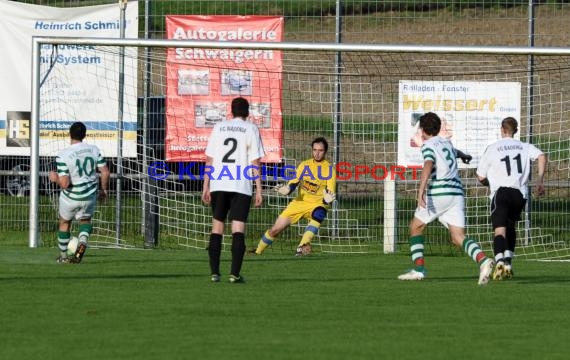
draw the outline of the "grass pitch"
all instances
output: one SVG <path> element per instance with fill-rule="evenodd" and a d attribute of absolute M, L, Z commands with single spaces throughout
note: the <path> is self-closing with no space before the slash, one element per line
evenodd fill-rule
<path fill-rule="evenodd" d="M 246 258 L 243 269 L 247 284 L 229 284 L 225 275 L 221 283 L 210 283 L 207 252 L 166 250 L 136 251 L 90 249 L 81 265 L 55 264 L 56 250 L 52 248 L 33 249 L 4 246 L 0 248 L 0 288 L 1 294 L 0 359 L 355 359 L 534 359 L 567 359 L 570 351 L 567 328 L 570 318 L 567 301 L 570 282 L 569 264 L 516 261 L 514 280 L 490 283 L 486 288 L 477 286 L 478 268 L 465 256 L 427 257 L 428 278 L 420 282 L 400 282 L 395 277 L 410 266 L 409 257 L 401 255 L 337 256 L 318 254 L 305 258 L 274 254 Z M 222 270 L 229 271 L 229 253 L 223 253 Z"/>

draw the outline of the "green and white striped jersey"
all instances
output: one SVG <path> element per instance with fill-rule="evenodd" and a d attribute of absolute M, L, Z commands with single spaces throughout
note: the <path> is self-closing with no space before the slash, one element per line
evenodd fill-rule
<path fill-rule="evenodd" d="M 59 176 L 69 176 L 71 185 L 69 188 L 62 191 L 64 195 L 73 200 L 81 201 L 90 199 L 97 193 L 98 183 L 97 168 L 107 165 L 98 147 L 94 145 L 88 144 L 82 142 L 73 144 L 69 147 L 59 153 L 56 158 L 57 172 Z"/>
<path fill-rule="evenodd" d="M 434 136 L 423 143 L 421 151 L 424 162 L 431 159 L 433 166 L 427 191 L 427 196 L 464 196 L 463 186 L 459 177 L 456 156 L 456 151 L 451 142 L 447 139 L 438 136 Z"/>

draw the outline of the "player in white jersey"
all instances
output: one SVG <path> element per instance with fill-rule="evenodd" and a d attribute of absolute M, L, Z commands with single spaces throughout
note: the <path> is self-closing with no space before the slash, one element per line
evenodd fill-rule
<path fill-rule="evenodd" d="M 105 161 L 98 147 L 94 145 L 88 144 L 82 142 L 86 135 L 86 126 L 80 122 L 74 122 L 69 129 L 71 141 L 71 146 L 61 151 L 56 158 L 57 171 L 51 171 L 48 178 L 62 188 L 59 199 L 59 215 L 58 246 L 61 256 L 56 260 L 61 263 L 66 263 L 70 262 L 79 263 L 84 255 L 92 228 L 91 219 L 94 213 L 98 194 L 103 199 L 107 196 L 110 174 Z M 67 246 L 71 238 L 71 223 L 74 218 L 80 222 L 78 235 L 79 243 L 73 258 L 67 258 Z M 100 173 L 101 189 L 98 192 L 98 182 L 97 169 Z"/>
<path fill-rule="evenodd" d="M 435 113 L 429 112 L 420 117 L 419 121 L 424 141 L 421 150 L 424 161 L 418 193 L 418 205 L 410 225 L 410 246 L 412 259 L 415 268 L 399 276 L 399 280 L 422 280 L 426 274 L 424 263 L 424 240 L 423 232 L 429 223 L 436 219 L 449 229 L 452 242 L 459 247 L 479 265 L 479 285 L 487 285 L 493 266 L 493 261 L 486 256 L 476 241 L 465 236 L 465 224 L 464 193 L 462 184 L 459 177 L 456 158 L 461 158 L 464 163 L 469 163 L 472 157 L 454 148 L 450 140 L 438 136 L 441 128 L 441 120 Z"/>
<path fill-rule="evenodd" d="M 240 273 L 245 252 L 245 226 L 250 208 L 252 193 L 252 178 L 256 183 L 255 204 L 256 208 L 262 205 L 260 170 L 260 160 L 265 154 L 257 126 L 247 120 L 249 113 L 249 104 L 246 99 L 239 97 L 232 100 L 231 106 L 233 119 L 220 122 L 216 124 L 209 139 L 205 153 L 207 157 L 204 173 L 204 179 L 202 199 L 205 204 L 211 204 L 213 213 L 213 222 L 208 249 L 212 282 L 220 282 L 220 259 L 225 220 L 227 216 L 231 222 L 232 240 L 232 256 L 231 269 L 229 281 L 233 283 L 240 283 L 244 281 Z"/>
<path fill-rule="evenodd" d="M 518 132 L 518 124 L 515 118 L 507 117 L 501 122 L 501 139 L 488 146 L 484 153 L 477 169 L 477 177 L 481 183 L 490 187 L 491 209 L 491 220 L 494 231 L 493 247 L 496 264 L 492 279 L 499 280 L 513 277 L 512 264 L 516 242 L 516 222 L 521 219 L 521 213 L 528 198 L 528 182 L 531 169 L 530 162 L 538 160 L 537 196 L 544 194 L 544 176 L 547 160 L 543 152 L 533 145 L 516 140 L 512 137 Z"/>

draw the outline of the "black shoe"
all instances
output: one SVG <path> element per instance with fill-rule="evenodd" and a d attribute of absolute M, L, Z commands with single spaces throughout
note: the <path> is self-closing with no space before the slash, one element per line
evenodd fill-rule
<path fill-rule="evenodd" d="M 71 259 L 71 262 L 74 263 L 80 263 L 85 252 L 87 248 L 87 246 L 86 244 L 81 242 L 78 246 L 74 255 Z"/>
<path fill-rule="evenodd" d="M 260 255 L 262 254 L 257 254 L 256 250 L 258 249 L 255 248 L 253 249 L 251 249 L 246 251 L 246 255 Z"/>
<path fill-rule="evenodd" d="M 56 259 L 56 262 L 61 264 L 66 263 L 71 263 L 71 258 L 63 256 L 61 256 Z"/>
<path fill-rule="evenodd" d="M 230 283 L 235 284 L 245 283 L 245 280 L 243 276 L 240 276 L 230 275 L 229 280 Z"/>

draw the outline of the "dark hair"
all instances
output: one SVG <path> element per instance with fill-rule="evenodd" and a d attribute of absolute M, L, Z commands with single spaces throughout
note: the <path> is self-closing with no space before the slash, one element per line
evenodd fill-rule
<path fill-rule="evenodd" d="M 435 136 L 439 134 L 441 127 L 441 120 L 438 115 L 432 112 L 429 112 L 419 117 L 419 127 L 427 134 L 431 136 Z"/>
<path fill-rule="evenodd" d="M 81 122 L 75 122 L 70 126 L 69 131 L 69 132 L 71 139 L 81 141 L 86 137 L 86 126 Z"/>
<path fill-rule="evenodd" d="M 315 143 L 322 143 L 324 146 L 325 153 L 328 152 L 328 144 L 327 140 L 323 137 L 318 137 L 314 139 L 311 144 L 311 146 L 312 148 Z"/>
<path fill-rule="evenodd" d="M 240 118 L 246 119 L 249 115 L 249 105 L 248 101 L 244 98 L 240 97 L 232 99 L 231 107 L 232 115 L 235 117 L 242 117 Z"/>
<path fill-rule="evenodd" d="M 502 120 L 501 126 L 506 133 L 512 136 L 513 135 L 517 133 L 518 129 L 518 123 L 516 119 L 512 117 L 507 117 Z"/>

